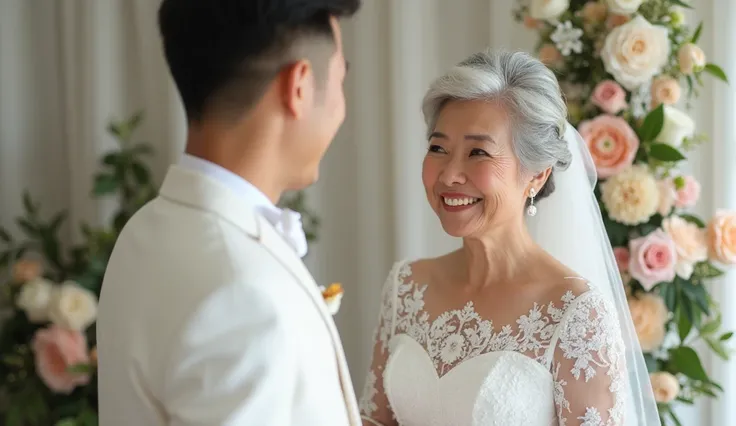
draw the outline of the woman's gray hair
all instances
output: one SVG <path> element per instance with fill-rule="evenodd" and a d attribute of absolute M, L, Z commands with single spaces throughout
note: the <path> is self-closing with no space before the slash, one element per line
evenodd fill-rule
<path fill-rule="evenodd" d="M 552 71 L 534 57 L 524 52 L 489 51 L 473 54 L 433 82 L 423 100 L 423 110 L 428 136 L 433 132 L 441 110 L 450 101 L 467 100 L 500 101 L 512 120 L 511 126 L 514 150 L 524 172 L 537 174 L 549 167 L 562 170 L 569 166 L 572 155 L 564 138 L 567 121 L 567 109 L 557 79 Z M 551 174 L 547 182 L 537 195 L 538 200 L 554 192 L 553 178 Z"/>

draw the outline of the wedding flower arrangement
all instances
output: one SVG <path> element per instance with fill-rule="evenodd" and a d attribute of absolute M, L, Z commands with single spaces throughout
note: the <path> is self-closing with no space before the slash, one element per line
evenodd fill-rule
<path fill-rule="evenodd" d="M 587 144 L 595 163 L 600 180 L 596 192 L 629 299 L 630 310 L 651 376 L 651 382 L 662 416 L 680 424 L 672 406 L 677 403 L 691 404 L 700 396 L 716 397 L 721 388 L 706 372 L 694 347 L 702 342 L 724 360 L 731 356 L 727 344 L 733 333 L 722 331 L 718 305 L 708 292 L 707 281 L 722 275 L 723 267 L 736 264 L 736 212 L 719 211 L 707 222 L 691 213 L 698 200 L 702 188 L 695 178 L 682 171 L 688 154 L 707 139 L 696 131 L 696 126 L 687 111 L 703 84 L 703 77 L 709 75 L 727 83 L 727 77 L 720 67 L 708 61 L 698 43 L 703 23 L 694 28 L 687 24 L 684 10 L 691 7 L 683 0 L 517 0 L 515 19 L 539 35 L 537 50 L 540 60 L 556 72 L 568 104 L 570 122 L 576 127 Z"/>
<path fill-rule="evenodd" d="M 149 145 L 135 142 L 133 136 L 142 119 L 140 113 L 127 120 L 112 123 L 108 129 L 118 143 L 118 148 L 105 154 L 101 162 L 101 170 L 94 178 L 93 197 L 117 197 L 118 208 L 108 225 L 103 227 L 81 226 L 83 242 L 70 247 L 59 235 L 67 214 L 60 212 L 45 220 L 38 205 L 26 192 L 23 199 L 24 215 L 17 218 L 16 223 L 24 238 L 18 240 L 8 228 L 0 227 L 0 282 L 2 293 L 0 328 L 0 423 L 7 426 L 97 426 L 96 331 L 97 302 L 107 263 L 118 235 L 129 218 L 144 204 L 157 195 L 145 157 L 153 152 Z M 302 213 L 308 242 L 316 240 L 317 218 L 305 208 L 304 193 L 297 193 L 284 200 L 283 205 Z M 330 288 L 327 296 L 335 311 L 339 308 L 340 286 Z"/>

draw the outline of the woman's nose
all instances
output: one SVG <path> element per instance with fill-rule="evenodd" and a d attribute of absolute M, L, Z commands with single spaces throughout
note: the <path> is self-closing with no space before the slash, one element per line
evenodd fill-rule
<path fill-rule="evenodd" d="M 462 160 L 456 159 L 450 159 L 445 165 L 440 174 L 439 179 L 442 184 L 448 187 L 455 185 L 460 185 L 466 183 L 467 179 L 463 167 Z"/>

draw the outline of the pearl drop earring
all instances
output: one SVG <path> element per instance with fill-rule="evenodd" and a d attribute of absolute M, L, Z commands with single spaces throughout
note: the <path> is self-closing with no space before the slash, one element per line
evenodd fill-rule
<path fill-rule="evenodd" d="M 536 192 L 534 188 L 530 188 L 529 193 L 530 200 L 530 204 L 527 209 L 527 215 L 532 217 L 536 215 L 537 211 L 537 209 L 535 205 L 534 204 L 534 200 L 536 193 Z"/>

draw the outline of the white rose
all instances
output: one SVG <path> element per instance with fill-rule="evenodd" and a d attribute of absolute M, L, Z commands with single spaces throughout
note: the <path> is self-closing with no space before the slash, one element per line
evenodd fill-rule
<path fill-rule="evenodd" d="M 24 311 L 31 322 L 36 323 L 42 323 L 48 321 L 48 311 L 53 289 L 53 283 L 43 278 L 36 278 L 24 284 L 16 301 L 18 307 Z"/>
<path fill-rule="evenodd" d="M 687 43 L 680 48 L 678 52 L 678 61 L 680 69 L 684 74 L 688 75 L 701 70 L 706 64 L 706 58 L 702 49 L 696 45 L 691 43 Z"/>
<path fill-rule="evenodd" d="M 680 147 L 684 139 L 692 137 L 695 131 L 695 123 L 687 114 L 671 106 L 664 105 L 664 124 L 662 130 L 655 139 L 656 142 L 664 143 L 676 148 Z"/>
<path fill-rule="evenodd" d="M 539 20 L 549 20 L 557 18 L 569 9 L 570 0 L 531 0 L 529 7 L 529 14 L 531 18 Z"/>
<path fill-rule="evenodd" d="M 341 305 L 342 298 L 344 293 L 339 292 L 324 299 L 329 313 L 334 316 L 338 313 Z M 325 286 L 319 286 L 320 290 L 323 294 L 323 298 L 326 290 Z"/>
<path fill-rule="evenodd" d="M 630 91 L 650 81 L 658 73 L 668 60 L 670 46 L 667 29 L 661 26 L 651 25 L 642 15 L 638 15 L 630 21 L 613 29 L 606 38 L 601 54 L 605 69 L 609 73 L 625 88 Z"/>
<path fill-rule="evenodd" d="M 49 308 L 49 318 L 55 324 L 68 329 L 82 331 L 95 321 L 97 313 L 97 299 L 95 295 L 88 290 L 81 287 L 76 283 L 71 281 L 66 281 L 53 293 Z"/>
<path fill-rule="evenodd" d="M 636 13 L 643 1 L 644 0 L 607 0 L 607 4 L 610 11 L 616 14 L 631 14 Z"/>

